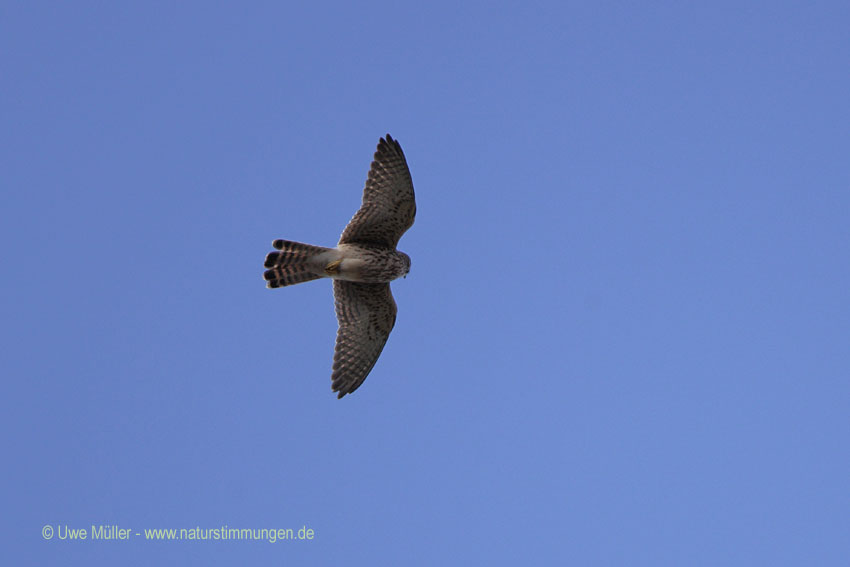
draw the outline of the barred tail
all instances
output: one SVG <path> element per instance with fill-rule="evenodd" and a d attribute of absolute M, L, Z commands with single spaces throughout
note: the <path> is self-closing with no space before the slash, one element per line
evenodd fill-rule
<path fill-rule="evenodd" d="M 271 244 L 280 252 L 270 252 L 265 259 L 264 267 L 267 268 L 263 276 L 267 283 L 267 288 L 276 288 L 296 284 L 320 278 L 325 274 L 315 272 L 311 267 L 310 260 L 317 255 L 328 251 L 328 248 L 279 239 Z"/>

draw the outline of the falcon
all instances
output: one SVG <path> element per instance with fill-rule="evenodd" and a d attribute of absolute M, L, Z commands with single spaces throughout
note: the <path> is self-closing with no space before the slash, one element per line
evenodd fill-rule
<path fill-rule="evenodd" d="M 340 398 L 357 390 L 371 371 L 383 349 L 396 320 L 397 308 L 388 283 L 409 273 L 410 257 L 396 249 L 399 239 L 413 225 L 416 209 L 413 184 L 404 154 L 399 143 L 388 134 L 378 143 L 365 185 L 361 206 L 345 228 L 336 247 L 330 248 L 279 239 L 271 244 L 276 250 L 266 256 L 264 277 L 268 288 L 278 288 L 322 278 L 332 278 L 338 327 L 332 369 L 332 389 Z"/>

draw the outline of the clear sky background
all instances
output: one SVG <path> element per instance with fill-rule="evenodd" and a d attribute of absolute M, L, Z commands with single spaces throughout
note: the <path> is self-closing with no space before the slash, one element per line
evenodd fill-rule
<path fill-rule="evenodd" d="M 850 548 L 850 10 L 846 2 L 623 3 L 619 2 L 63 3 L 7 2 L 0 9 L 0 153 L 2 176 L 3 549 L 9 564 L 400 565 L 847 565 Z M 377 139 L 388 132 L 402 142 L 417 192 L 418 218 L 399 246 L 413 258 L 410 276 L 393 284 L 399 318 L 381 359 L 357 393 L 338 401 L 329 388 L 336 323 L 329 280 L 276 290 L 264 288 L 262 262 L 275 237 L 333 246 L 358 205 Z M 313 541 L 145 541 L 143 529 L 222 528 L 314 529 Z M 91 530 L 93 524 L 117 525 L 142 534 L 125 542 L 44 540 L 43 526 Z"/>

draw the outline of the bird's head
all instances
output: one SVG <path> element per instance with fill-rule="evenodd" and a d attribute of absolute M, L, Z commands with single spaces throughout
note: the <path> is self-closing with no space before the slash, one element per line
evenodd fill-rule
<path fill-rule="evenodd" d="M 410 270 L 411 262 L 410 257 L 406 254 L 402 252 L 398 252 L 399 256 L 401 257 L 403 269 L 402 271 L 402 275 L 405 279 Z"/>

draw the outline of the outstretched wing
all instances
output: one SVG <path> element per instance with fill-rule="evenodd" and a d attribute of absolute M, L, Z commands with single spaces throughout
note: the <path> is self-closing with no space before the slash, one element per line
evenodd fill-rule
<path fill-rule="evenodd" d="M 390 248 L 395 248 L 403 233 L 413 225 L 416 209 L 414 191 L 410 173 L 401 146 L 388 134 L 380 140 L 367 178 L 361 207 L 348 224 L 342 234 L 339 243 L 351 243 L 372 244 Z"/>
<path fill-rule="evenodd" d="M 338 392 L 338 399 L 356 390 L 363 382 L 375 364 L 395 323 L 397 308 L 388 283 L 360 283 L 334 279 L 335 308 L 339 325 L 335 347 L 332 377 L 332 390 Z"/>

